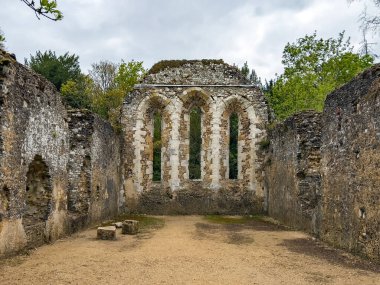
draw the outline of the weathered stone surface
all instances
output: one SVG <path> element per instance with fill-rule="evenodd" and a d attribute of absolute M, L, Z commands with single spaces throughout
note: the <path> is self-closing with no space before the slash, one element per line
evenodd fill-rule
<path fill-rule="evenodd" d="M 117 215 L 120 201 L 119 200 L 121 178 L 120 155 L 120 139 L 119 135 L 115 133 L 110 124 L 101 119 L 96 115 L 86 110 L 68 110 L 69 118 L 70 151 L 68 172 L 69 176 L 68 207 L 69 214 L 73 231 L 92 223 L 98 222 L 103 219 Z"/>
<path fill-rule="evenodd" d="M 321 182 L 320 165 L 321 155 L 320 151 L 321 143 L 321 114 L 310 111 L 298 114 L 288 119 L 269 131 L 270 144 L 268 146 L 268 156 L 265 165 L 265 176 L 266 188 L 268 192 L 266 196 L 269 215 L 284 223 L 293 227 L 307 231 L 314 234 L 319 234 L 321 192 Z"/>
<path fill-rule="evenodd" d="M 118 213 L 121 177 L 119 136 L 114 132 L 109 124 L 86 111 L 75 111 L 67 112 L 55 87 L 44 78 L 21 65 L 5 52 L 0 49 L 0 255 L 13 253 L 26 247 L 35 247 L 47 242 L 52 242 L 58 238 L 85 227 L 90 223 L 105 218 L 112 217 Z"/>
<path fill-rule="evenodd" d="M 380 142 L 380 65 L 379 63 L 358 76 L 350 82 L 333 92 L 327 97 L 324 110 L 321 116 L 309 112 L 297 115 L 287 120 L 270 132 L 271 144 L 265 167 L 265 176 L 269 214 L 289 225 L 312 232 L 335 247 L 343 248 L 380 263 Z"/>
<path fill-rule="evenodd" d="M 126 234 L 133 235 L 137 234 L 139 229 L 139 222 L 135 220 L 125 220 L 122 224 L 122 234 Z"/>
<path fill-rule="evenodd" d="M 106 240 L 116 240 L 116 227 L 114 226 L 109 226 L 105 227 L 98 227 L 97 230 L 97 239 Z"/>
<path fill-rule="evenodd" d="M 213 212 L 228 213 L 257 213 L 263 211 L 263 188 L 262 165 L 263 158 L 259 143 L 266 135 L 265 126 L 268 119 L 267 105 L 261 91 L 256 87 L 244 85 L 246 82 L 237 69 L 220 62 L 210 62 L 206 64 L 199 61 L 182 62 L 179 66 L 165 68 L 146 77 L 141 88 L 137 88 L 127 97 L 123 109 L 122 122 L 124 133 L 123 153 L 124 173 L 124 187 L 127 199 L 127 208 L 131 211 L 145 211 L 157 213 L 194 213 L 196 208 L 198 214 Z M 189 180 L 189 112 L 194 107 L 199 107 L 202 111 L 201 180 Z M 238 164 L 238 179 L 233 181 L 228 178 L 229 133 L 229 118 L 232 113 L 237 113 L 239 117 Z M 161 143 L 162 147 L 161 172 L 161 182 L 153 182 L 153 143 L 152 134 L 153 130 L 152 117 L 155 111 L 161 111 L 163 124 Z M 230 206 L 228 200 L 232 201 L 239 200 L 239 197 L 248 197 L 243 201 L 244 207 Z M 153 84 L 172 84 L 169 86 L 160 86 Z M 212 86 L 219 83 L 224 86 Z"/>
<path fill-rule="evenodd" d="M 69 151 L 67 114 L 61 100 L 60 95 L 51 83 L 42 77 L 29 70 L 14 60 L 5 52 L 0 49 L 0 255 L 10 253 L 21 249 L 25 246 L 37 246 L 49 241 L 53 241 L 66 233 L 66 195 L 68 179 L 66 170 Z"/>
<path fill-rule="evenodd" d="M 122 224 L 124 223 L 121 222 L 117 222 L 113 224 L 116 228 L 122 228 Z"/>
<path fill-rule="evenodd" d="M 322 221 L 321 238 L 333 245 L 344 248 L 356 253 L 380 262 L 380 111 L 380 65 L 379 63 L 358 76 L 349 83 L 336 90 L 327 97 L 322 119 L 323 128 L 322 137 L 322 184 L 323 190 Z"/>

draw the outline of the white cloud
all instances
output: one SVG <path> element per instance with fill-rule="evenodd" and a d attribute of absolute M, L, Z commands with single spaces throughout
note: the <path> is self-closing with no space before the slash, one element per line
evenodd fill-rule
<path fill-rule="evenodd" d="M 293 42 L 298 38 L 317 30 L 320 37 L 336 37 L 341 30 L 346 30 L 346 34 L 352 36 L 352 43 L 358 45 L 361 39 L 357 20 L 364 4 L 359 1 L 348 5 L 346 0 L 290 0 L 286 1 L 278 0 L 257 1 L 241 0 L 234 1 L 226 0 L 163 0 L 159 1 L 147 0 L 108 1 L 104 0 L 59 0 L 58 4 L 65 17 L 62 22 L 53 22 L 43 19 L 37 20 L 32 11 L 19 1 L 9 0 L 1 0 L 0 25 L 6 36 L 8 49 L 16 54 L 20 61 L 39 50 L 55 50 L 59 55 L 67 51 L 79 55 L 83 71 L 87 71 L 91 63 L 106 59 L 113 61 L 136 59 L 145 61 L 146 68 L 163 59 L 223 58 L 228 63 L 235 63 L 241 66 L 245 61 L 263 78 L 273 78 L 274 74 L 282 71 L 281 58 L 283 48 L 287 42 Z"/>

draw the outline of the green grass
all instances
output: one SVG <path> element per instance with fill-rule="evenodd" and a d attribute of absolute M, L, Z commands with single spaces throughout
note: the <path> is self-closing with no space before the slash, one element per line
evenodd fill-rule
<path fill-rule="evenodd" d="M 256 221 L 261 221 L 263 220 L 262 216 L 257 215 L 251 216 L 232 216 L 214 215 L 208 215 L 203 218 L 210 222 L 220 224 L 245 224 L 249 222 Z"/>
<path fill-rule="evenodd" d="M 135 220 L 139 221 L 139 229 L 141 230 L 158 229 L 163 227 L 165 223 L 163 219 L 155 217 L 144 215 L 139 215 L 124 214 L 120 215 L 112 221 L 107 222 L 107 225 L 111 225 L 115 222 L 122 222 L 125 220 Z"/>

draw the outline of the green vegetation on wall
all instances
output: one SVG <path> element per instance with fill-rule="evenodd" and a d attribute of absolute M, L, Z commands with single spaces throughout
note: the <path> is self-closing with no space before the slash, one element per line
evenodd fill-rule
<path fill-rule="evenodd" d="M 201 179 L 201 160 L 202 138 L 202 125 L 201 127 L 202 112 L 199 107 L 191 108 L 190 115 L 190 123 L 189 146 L 189 179 Z"/>
<path fill-rule="evenodd" d="M 239 124 L 238 116 L 236 113 L 232 113 L 229 119 L 229 127 L 230 125 L 229 134 L 229 179 L 237 179 L 238 177 L 238 136 L 239 130 L 238 132 Z"/>
<path fill-rule="evenodd" d="M 160 112 L 156 112 L 153 116 L 153 181 L 161 181 L 161 142 L 162 122 L 162 116 Z"/>
<path fill-rule="evenodd" d="M 361 55 L 353 52 L 349 39 L 344 40 L 344 33 L 340 33 L 336 39 L 330 38 L 326 40 L 317 38 L 317 33 L 298 39 L 295 43 L 289 43 L 284 47 L 282 64 L 284 65 L 284 73 L 265 85 L 264 90 L 270 105 L 273 109 L 278 120 L 284 119 L 299 111 L 311 109 L 318 111 L 322 111 L 326 96 L 335 89 L 351 80 L 359 73 L 373 64 L 373 58 L 368 55 Z"/>

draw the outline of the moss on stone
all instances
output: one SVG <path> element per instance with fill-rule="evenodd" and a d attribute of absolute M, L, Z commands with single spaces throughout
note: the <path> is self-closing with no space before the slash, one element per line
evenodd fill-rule
<path fill-rule="evenodd" d="M 164 60 L 160 61 L 152 66 L 150 70 L 149 69 L 148 74 L 155 74 L 167 68 L 177 68 L 182 66 L 186 64 L 194 64 L 200 62 L 204 65 L 219 64 L 225 64 L 223 60 L 221 59 L 217 60 L 209 59 L 203 59 L 201 60 Z"/>
<path fill-rule="evenodd" d="M 262 220 L 262 216 L 257 215 L 251 216 L 232 216 L 214 215 L 208 215 L 203 218 L 210 222 L 220 224 L 243 224 L 254 221 L 260 221 Z"/>

